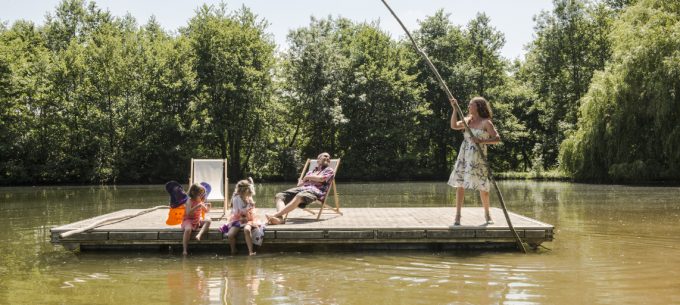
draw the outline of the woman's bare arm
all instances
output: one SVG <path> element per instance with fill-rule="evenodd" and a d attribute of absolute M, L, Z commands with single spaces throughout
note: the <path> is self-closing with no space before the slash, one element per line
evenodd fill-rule
<path fill-rule="evenodd" d="M 464 129 L 464 126 L 463 121 L 459 121 L 458 118 L 457 109 L 456 105 L 458 104 L 457 100 L 453 97 L 450 101 L 451 107 L 452 105 L 452 110 L 453 110 L 450 123 L 451 129 L 456 130 L 460 130 Z"/>

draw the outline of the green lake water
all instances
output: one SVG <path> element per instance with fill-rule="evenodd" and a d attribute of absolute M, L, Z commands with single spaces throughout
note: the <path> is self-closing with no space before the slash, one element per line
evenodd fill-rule
<path fill-rule="evenodd" d="M 229 256 L 226 243 L 223 251 L 193 253 L 185 259 L 177 252 L 70 252 L 49 243 L 52 227 L 127 208 L 148 208 L 168 202 L 163 186 L 21 187 L 0 188 L 0 304 L 680 304 L 680 188 L 577 184 L 556 182 L 500 181 L 500 186 L 510 210 L 555 226 L 555 240 L 528 254 L 511 251 L 462 251 L 440 252 L 422 251 L 335 253 L 258 253 L 257 257 Z M 338 190 L 343 207 L 391 207 L 452 206 L 454 191 L 443 182 L 398 183 L 339 183 Z M 259 184 L 256 200 L 259 207 L 273 207 L 273 193 L 291 186 L 287 184 Z M 480 206 L 477 194 L 467 192 L 465 206 Z M 492 194 L 492 206 L 500 206 Z"/>

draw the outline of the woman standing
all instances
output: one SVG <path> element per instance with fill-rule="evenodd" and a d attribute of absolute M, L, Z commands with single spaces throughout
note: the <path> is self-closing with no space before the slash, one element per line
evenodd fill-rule
<path fill-rule="evenodd" d="M 492 119 L 492 112 L 489 103 L 482 97 L 476 97 L 470 100 L 468 107 L 468 114 L 464 119 L 473 134 L 472 138 L 468 132 L 465 132 L 465 126 L 462 121 L 459 121 L 456 109 L 458 102 L 454 97 L 450 101 L 453 111 L 451 118 L 451 128 L 455 130 L 462 130 L 464 133 L 464 140 L 461 145 L 455 165 L 449 179 L 448 184 L 456 188 L 456 212 L 454 225 L 460 225 L 461 214 L 461 210 L 464 200 L 464 193 L 465 189 L 479 190 L 482 203 L 484 208 L 486 224 L 494 224 L 489 212 L 489 191 L 491 184 L 488 175 L 488 169 L 475 143 L 479 143 L 486 156 L 486 145 L 491 144 L 496 144 L 500 142 L 500 137 L 493 124 Z"/>

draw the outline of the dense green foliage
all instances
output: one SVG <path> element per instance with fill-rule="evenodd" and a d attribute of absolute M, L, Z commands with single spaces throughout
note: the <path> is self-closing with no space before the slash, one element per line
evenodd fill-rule
<path fill-rule="evenodd" d="M 342 19 L 334 20 L 329 18 L 324 20 L 313 19 L 309 27 L 296 30 L 289 35 L 290 48 L 283 62 L 282 80 L 285 94 L 286 115 L 291 122 L 291 130 L 295 130 L 288 141 L 290 147 L 298 147 L 304 156 L 314 156 L 321 150 L 326 150 L 344 158 L 343 169 L 350 177 L 387 179 L 411 177 L 415 169 L 414 159 L 415 143 L 417 128 L 404 128 L 418 124 L 415 118 L 420 109 L 419 86 L 414 80 L 412 64 L 403 46 L 399 46 L 375 26 L 367 24 L 353 24 L 348 20 Z"/>
<path fill-rule="evenodd" d="M 63 0 L 41 26 L 24 21 L 0 25 L 0 181 L 2 185 L 48 183 L 154 183 L 187 177 L 190 158 L 228 158 L 231 180 L 249 175 L 271 179 L 294 179 L 303 161 L 323 150 L 342 158 L 343 179 L 445 179 L 454 161 L 463 134 L 449 129 L 450 107 L 442 90 L 408 40 L 393 39 L 375 23 L 358 23 L 342 18 L 311 19 L 309 25 L 289 32 L 287 45 L 278 53 L 265 21 L 246 8 L 230 10 L 224 5 L 199 7 L 186 26 L 169 33 L 152 18 L 141 26 L 130 16 L 117 17 L 84 0 Z M 460 101 L 480 95 L 491 101 L 495 123 L 504 140 L 490 149 L 492 167 L 498 171 L 532 171 L 537 178 L 558 166 L 577 179 L 677 179 L 680 165 L 678 110 L 678 6 L 672 2 L 615 0 L 596 2 L 577 0 L 555 0 L 555 9 L 536 16 L 536 39 L 529 45 L 526 60 L 510 62 L 499 54 L 506 40 L 483 12 L 464 26 L 453 25 L 452 16 L 440 10 L 422 20 L 413 34 Z"/>
<path fill-rule="evenodd" d="M 680 99 L 678 93 L 680 89 L 680 3 L 672 1 L 652 1 L 642 0 L 627 9 L 614 24 L 611 36 L 613 56 L 604 71 L 597 73 L 583 101 L 578 130 L 562 143 L 560 161 L 567 172 L 580 179 L 615 180 L 631 181 L 680 178 Z"/>
<path fill-rule="evenodd" d="M 236 176 L 247 170 L 255 151 L 266 144 L 260 135 L 269 125 L 265 104 L 270 103 L 274 45 L 264 31 L 265 25 L 246 9 L 229 13 L 222 7 L 202 7 L 178 36 L 168 35 L 153 19 L 141 27 L 129 16 L 118 18 L 98 9 L 94 3 L 73 0 L 62 2 L 41 28 L 26 22 L 18 22 L 0 33 L 2 66 L 2 141 L 0 147 L 0 183 L 86 183 L 155 182 L 188 177 L 189 159 L 193 157 L 229 158 L 230 174 Z"/>
<path fill-rule="evenodd" d="M 594 4 L 570 0 L 555 0 L 553 13 L 544 12 L 536 17 L 536 39 L 529 45 L 528 54 L 517 76 L 520 83 L 527 85 L 537 96 L 528 107 L 538 113 L 538 120 L 530 122 L 529 126 L 539 137 L 535 140 L 538 145 L 533 157 L 542 159 L 546 167 L 552 167 L 556 164 L 559 146 L 566 136 L 576 128 L 580 100 L 587 90 L 594 72 L 603 68 L 610 55 L 610 45 L 607 35 L 610 31 L 610 24 L 615 12 L 604 4 Z"/>
<path fill-rule="evenodd" d="M 193 155 L 213 156 L 228 159 L 229 177 L 242 177 L 247 170 L 253 155 L 264 148 L 262 133 L 266 126 L 272 125 L 267 115 L 268 105 L 271 101 L 272 81 L 271 72 L 274 62 L 273 53 L 274 45 L 264 32 L 266 24 L 245 8 L 229 15 L 224 6 L 217 9 L 203 6 L 182 32 L 189 42 L 192 69 L 196 88 L 185 119 L 192 121 L 187 127 L 190 135 L 195 141 L 188 142 L 200 150 Z"/>

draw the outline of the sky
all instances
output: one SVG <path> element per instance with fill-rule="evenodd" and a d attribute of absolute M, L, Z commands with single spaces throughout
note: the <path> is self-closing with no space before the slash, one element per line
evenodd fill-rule
<path fill-rule="evenodd" d="M 484 12 L 490 17 L 492 26 L 504 33 L 506 42 L 501 51 L 502 56 L 509 59 L 524 58 L 525 46 L 534 39 L 534 17 L 542 11 L 553 9 L 552 0 L 471 0 L 387 0 L 388 3 L 411 32 L 418 28 L 418 22 L 434 14 L 439 8 L 451 14 L 450 18 L 454 24 L 464 26 L 480 12 Z M 326 16 L 343 17 L 359 22 L 379 21 L 380 27 L 396 39 L 404 37 L 404 32 L 380 0 L 345 0 L 341 1 L 321 0 L 243 0 L 241 1 L 226 1 L 228 9 L 237 9 L 244 5 L 248 7 L 256 14 L 269 22 L 268 32 L 272 34 L 280 50 L 287 48 L 286 36 L 291 29 L 295 29 L 309 25 L 311 15 L 321 19 Z M 139 24 L 145 24 L 152 14 L 165 30 L 173 32 L 186 25 L 188 21 L 195 13 L 195 9 L 203 4 L 218 4 L 220 0 L 214 1 L 164 0 L 100 0 L 95 1 L 99 7 L 108 9 L 114 16 L 122 16 L 128 13 L 135 17 Z M 0 0 L 0 21 L 10 24 L 18 20 L 29 20 L 43 25 L 46 13 L 52 12 L 60 0 Z"/>

